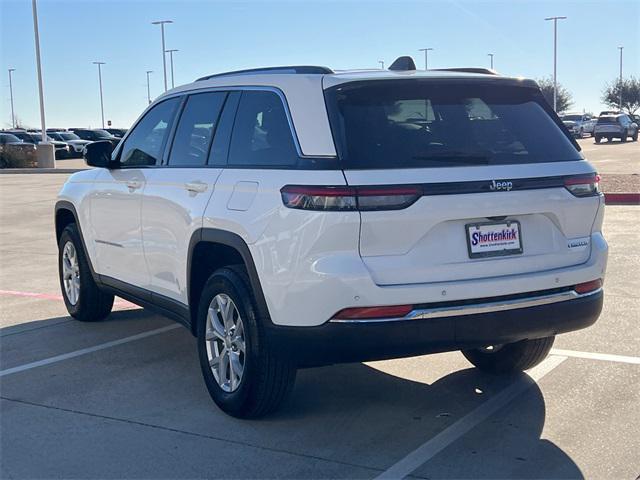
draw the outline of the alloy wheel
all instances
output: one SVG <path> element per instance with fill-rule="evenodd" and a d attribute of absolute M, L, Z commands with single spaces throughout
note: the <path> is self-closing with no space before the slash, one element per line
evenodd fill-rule
<path fill-rule="evenodd" d="M 62 273 L 64 289 L 68 301 L 71 305 L 75 305 L 78 303 L 80 292 L 80 275 L 77 251 L 74 245 L 70 240 L 64 246 L 63 250 L 62 267 L 63 272 Z"/>
<path fill-rule="evenodd" d="M 244 327 L 242 319 L 236 305 L 228 295 L 221 293 L 213 298 L 208 308 L 205 333 L 206 349 L 210 368 L 217 383 L 226 392 L 231 393 L 239 388 L 244 372 L 246 353 L 246 345 Z"/>

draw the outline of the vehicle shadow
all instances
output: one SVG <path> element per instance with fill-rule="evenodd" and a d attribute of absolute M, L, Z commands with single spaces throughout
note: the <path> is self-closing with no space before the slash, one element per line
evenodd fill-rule
<path fill-rule="evenodd" d="M 259 420 L 240 420 L 223 414 L 210 399 L 202 380 L 192 335 L 185 329 L 176 329 L 146 339 L 2 378 L 3 397 L 47 406 L 39 422 L 15 420 L 5 433 L 24 449 L 10 449 L 12 466 L 42 451 L 64 445 L 66 462 L 76 466 L 73 474 L 82 477 L 126 476 L 126 465 L 138 465 L 144 477 L 183 478 L 186 468 L 196 476 L 208 476 L 214 467 L 221 477 L 237 475 L 233 470 L 225 470 L 211 452 L 211 440 L 260 448 L 266 451 L 289 452 L 301 458 L 326 459 L 339 464 L 368 468 L 374 477 L 517 381 L 532 382 L 529 388 L 515 400 L 461 436 L 415 471 L 412 476 L 434 478 L 583 478 L 581 471 L 569 455 L 554 443 L 541 438 L 546 416 L 545 400 L 538 386 L 526 375 L 492 376 L 471 368 L 457 353 L 394 361 L 341 365 L 301 370 L 291 397 L 277 413 Z M 131 323 L 162 322 L 166 319 L 139 310 L 115 312 L 102 324 L 77 324 L 82 335 L 113 323 L 122 338 L 130 334 Z M 67 327 L 51 325 L 63 318 L 31 323 L 30 345 L 55 342 L 57 337 L 76 334 Z M 86 418 L 107 418 L 119 421 L 120 428 L 86 428 L 79 437 L 78 428 Z M 55 477 L 46 460 L 28 463 L 28 474 L 35 477 Z M 242 459 L 258 472 L 268 460 L 260 455 Z M 315 478 L 311 466 L 309 471 L 293 470 L 286 474 L 271 469 L 273 477 L 291 475 Z M 56 423 L 55 409 L 80 413 L 62 424 Z M 141 464 L 140 444 L 154 445 Z M 108 445 L 108 454 L 98 454 L 90 445 Z M 172 451 L 171 466 L 165 465 L 164 451 Z M 189 434 L 185 437 L 165 436 L 168 432 Z M 119 458 L 118 464 L 106 463 L 105 458 Z M 131 425 L 140 425 L 133 435 Z"/>
<path fill-rule="evenodd" d="M 475 409 L 515 381 L 530 382 L 529 388 L 509 405 L 466 433 L 416 471 L 415 476 L 433 478 L 532 478 L 584 478 L 580 469 L 567 453 L 551 441 L 541 438 L 546 416 L 546 408 L 543 395 L 536 383 L 526 373 L 501 377 L 485 374 L 473 368 L 455 371 L 430 384 L 413 381 L 383 372 L 366 364 L 352 364 L 301 371 L 292 400 L 273 419 L 302 421 L 317 414 L 325 418 L 335 416 L 348 418 L 350 438 L 366 444 L 371 433 L 370 421 L 387 427 L 385 432 L 378 432 L 381 437 L 393 431 L 393 438 L 404 447 L 397 461 Z M 424 367 L 429 369 L 429 357 L 425 357 Z M 311 427 L 308 433 L 313 436 L 317 430 Z"/>

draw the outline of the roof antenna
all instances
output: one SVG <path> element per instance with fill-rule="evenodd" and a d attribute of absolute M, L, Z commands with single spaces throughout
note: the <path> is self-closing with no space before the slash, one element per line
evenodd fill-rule
<path fill-rule="evenodd" d="M 389 68 L 389 70 L 394 71 L 405 71 L 416 70 L 416 66 L 414 60 L 409 56 L 401 56 L 394 61 Z"/>

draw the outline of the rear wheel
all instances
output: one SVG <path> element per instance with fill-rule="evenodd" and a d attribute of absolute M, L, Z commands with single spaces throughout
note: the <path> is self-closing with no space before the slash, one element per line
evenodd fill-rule
<path fill-rule="evenodd" d="M 290 360 L 278 354 L 268 342 L 261 321 L 257 316 L 256 302 L 246 273 L 242 267 L 220 268 L 208 280 L 201 295 L 198 313 L 198 350 L 201 368 L 207 388 L 214 402 L 226 413 L 241 418 L 253 418 L 263 416 L 273 411 L 287 398 L 295 382 L 296 370 Z"/>
<path fill-rule="evenodd" d="M 627 140 L 628 133 L 626 130 L 622 132 L 621 138 L 621 142 L 626 142 Z"/>
<path fill-rule="evenodd" d="M 599 144 L 601 141 L 601 137 L 596 135 L 595 134 L 594 140 L 596 144 Z"/>
<path fill-rule="evenodd" d="M 99 321 L 108 316 L 112 308 L 114 296 L 101 291 L 94 281 L 76 223 L 72 223 L 63 230 L 59 242 L 59 278 L 64 301 L 67 310 L 71 316 L 80 321 Z"/>
<path fill-rule="evenodd" d="M 524 340 L 519 342 L 500 345 L 489 346 L 484 348 L 465 350 L 462 351 L 463 355 L 475 366 L 481 370 L 492 373 L 506 373 L 526 370 L 537 365 L 546 358 L 554 343 L 555 336 L 538 339 Z"/>
<path fill-rule="evenodd" d="M 636 130 L 632 136 L 632 141 L 634 141 L 634 142 L 638 140 L 638 130 Z"/>

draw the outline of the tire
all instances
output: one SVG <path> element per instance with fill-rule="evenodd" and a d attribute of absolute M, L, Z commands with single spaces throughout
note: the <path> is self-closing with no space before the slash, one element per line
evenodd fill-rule
<path fill-rule="evenodd" d="M 537 365 L 546 358 L 554 343 L 555 336 L 545 338 L 528 340 L 503 345 L 491 352 L 485 349 L 479 349 L 463 350 L 462 353 L 474 366 L 483 371 L 491 373 L 507 373 L 523 371 L 531 368 Z"/>
<path fill-rule="evenodd" d="M 621 136 L 620 141 L 624 143 L 627 141 L 628 132 L 626 131 L 624 131 Z"/>
<path fill-rule="evenodd" d="M 601 142 L 601 137 L 600 137 L 596 135 L 594 138 L 595 143 L 598 144 Z"/>
<path fill-rule="evenodd" d="M 579 139 L 583 139 L 584 137 L 584 129 L 582 128 L 580 128 L 579 135 Z"/>
<path fill-rule="evenodd" d="M 59 277 L 62 294 L 67 310 L 72 317 L 80 321 L 87 322 L 100 321 L 107 317 L 111 311 L 114 299 L 113 295 L 101 291 L 95 282 L 89 265 L 77 225 L 73 223 L 67 226 L 63 231 L 60 238 L 58 248 L 58 257 Z M 64 282 L 75 284 L 76 288 L 67 288 Z M 75 252 L 75 262 L 70 257 L 71 252 Z"/>
<path fill-rule="evenodd" d="M 278 354 L 267 342 L 263 322 L 270 319 L 258 319 L 255 298 L 246 272 L 241 265 L 218 269 L 210 276 L 203 289 L 199 302 L 197 321 L 197 333 L 198 353 L 203 377 L 210 395 L 219 408 L 230 415 L 241 418 L 257 418 L 275 411 L 291 393 L 295 381 L 296 371 L 295 365 L 288 359 Z M 232 315 L 231 323 L 224 322 L 222 311 L 228 306 Z M 209 319 L 208 314 L 210 309 L 219 311 Z M 216 330 L 213 321 L 219 326 Z M 218 332 L 217 336 L 213 334 L 214 330 Z M 224 354 L 227 350 L 226 361 Z"/>
<path fill-rule="evenodd" d="M 632 136 L 632 141 L 634 142 L 638 141 L 638 130 L 636 130 Z"/>

